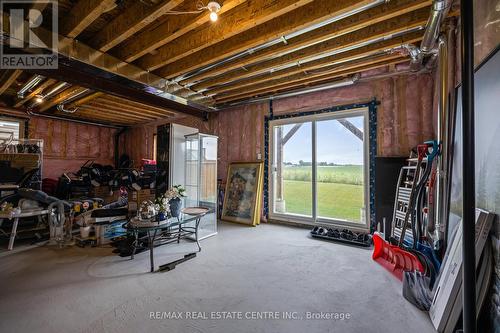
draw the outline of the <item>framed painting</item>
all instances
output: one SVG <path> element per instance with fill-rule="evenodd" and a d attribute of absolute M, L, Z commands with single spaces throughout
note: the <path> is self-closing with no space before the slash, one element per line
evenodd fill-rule
<path fill-rule="evenodd" d="M 260 223 L 260 210 L 262 198 L 262 190 L 263 166 L 262 162 L 234 162 L 229 164 L 227 176 L 226 188 L 222 213 L 222 220 L 240 223 L 254 226 Z"/>

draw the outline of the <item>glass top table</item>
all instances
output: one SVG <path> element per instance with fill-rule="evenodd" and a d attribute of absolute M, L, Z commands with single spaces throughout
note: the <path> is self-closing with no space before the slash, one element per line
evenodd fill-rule
<path fill-rule="evenodd" d="M 134 259 L 135 253 L 140 243 L 147 240 L 150 254 L 150 271 L 155 272 L 154 255 L 154 249 L 155 245 L 161 245 L 173 243 L 180 243 L 180 240 L 193 237 L 197 244 L 199 253 L 202 250 L 198 238 L 198 230 L 201 218 L 210 211 L 208 208 L 198 207 L 195 208 L 183 208 L 181 217 L 158 222 L 148 221 L 142 221 L 137 217 L 131 218 L 127 223 L 123 224 L 123 227 L 134 234 L 134 239 L 131 259 Z M 159 266 L 159 270 L 169 270 L 172 266 L 169 264 Z M 184 257 L 189 259 L 195 256 L 195 254 L 190 254 Z M 138 235 L 146 233 L 146 236 L 139 237 Z"/>

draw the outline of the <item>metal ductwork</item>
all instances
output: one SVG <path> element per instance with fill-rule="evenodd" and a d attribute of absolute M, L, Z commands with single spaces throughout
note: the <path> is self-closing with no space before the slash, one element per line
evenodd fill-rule
<path fill-rule="evenodd" d="M 426 29 L 419 49 L 412 45 L 408 50 L 408 54 L 411 58 L 411 71 L 418 71 L 422 68 L 425 59 L 431 56 L 426 65 L 427 68 L 434 66 L 437 55 L 436 43 L 439 37 L 441 24 L 447 16 L 451 7 L 453 0 L 434 0 L 432 6 L 430 15 L 426 25 Z"/>
<path fill-rule="evenodd" d="M 435 52 L 435 45 L 439 36 L 441 24 L 448 14 L 452 4 L 453 0 L 434 0 L 431 10 L 430 16 L 426 25 L 426 30 L 423 37 L 420 47 L 421 51 L 425 54 L 429 54 Z"/>
<path fill-rule="evenodd" d="M 79 108 L 77 107 L 70 109 L 66 109 L 64 105 L 65 104 L 60 104 L 58 105 L 57 106 L 57 110 L 61 112 L 69 113 L 71 114 L 77 112 Z"/>
<path fill-rule="evenodd" d="M 308 93 L 320 91 L 352 85 L 358 81 L 360 77 L 358 73 L 348 78 L 329 83 L 308 88 L 302 88 L 291 91 L 276 94 L 264 97 L 257 97 L 253 99 L 237 102 L 227 104 L 222 107 L 227 107 L 238 106 L 236 105 L 254 103 L 270 100 L 280 99 L 288 97 L 291 97 Z"/>
<path fill-rule="evenodd" d="M 68 86 L 69 86 L 69 84 L 65 82 L 62 82 L 55 86 L 55 87 L 45 94 L 43 94 L 43 99 L 46 99 L 51 97 L 57 93 L 59 91 Z"/>
<path fill-rule="evenodd" d="M 24 98 L 26 93 L 30 91 L 35 87 L 41 82 L 45 79 L 45 77 L 41 75 L 37 75 L 30 80 L 17 92 L 17 96 L 19 99 L 23 99 Z"/>

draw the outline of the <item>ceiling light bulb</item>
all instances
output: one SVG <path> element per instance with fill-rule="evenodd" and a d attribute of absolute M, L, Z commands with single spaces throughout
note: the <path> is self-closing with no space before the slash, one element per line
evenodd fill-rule
<path fill-rule="evenodd" d="M 210 20 L 213 22 L 217 21 L 218 17 L 218 15 L 217 13 L 221 8 L 220 4 L 214 1 L 210 1 L 205 8 L 209 10 L 210 12 Z"/>
<path fill-rule="evenodd" d="M 215 12 L 211 12 L 210 15 L 210 20 L 213 22 L 217 21 L 218 17 L 218 14 Z"/>
<path fill-rule="evenodd" d="M 35 98 L 36 103 L 40 104 L 41 103 L 44 101 L 43 97 L 38 96 L 38 97 Z"/>

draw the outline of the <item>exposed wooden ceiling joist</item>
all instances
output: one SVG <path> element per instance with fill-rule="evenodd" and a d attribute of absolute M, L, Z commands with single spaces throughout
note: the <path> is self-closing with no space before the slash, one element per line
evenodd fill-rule
<path fill-rule="evenodd" d="M 108 106 L 103 106 L 92 104 L 88 105 L 84 105 L 80 106 L 75 114 L 76 116 L 81 111 L 94 111 L 99 113 L 103 116 L 109 116 L 113 118 L 120 119 L 126 119 L 138 121 L 142 121 L 149 120 L 157 118 L 143 115 L 139 115 L 130 112 L 126 110 L 119 110 L 112 108 Z"/>
<path fill-rule="evenodd" d="M 79 0 L 70 11 L 68 16 L 65 17 L 61 23 L 60 28 L 60 33 L 70 38 L 74 38 L 78 35 L 103 13 L 108 10 L 115 2 L 115 0 Z"/>
<path fill-rule="evenodd" d="M 183 85 L 218 75 L 243 66 L 247 66 L 273 57 L 277 57 L 297 49 L 325 41 L 329 39 L 338 37 L 374 24 L 378 24 L 382 22 L 429 6 L 431 0 L 394 0 L 369 9 L 303 34 L 288 40 L 286 44 L 281 43 L 256 52 L 245 57 L 201 73 L 190 77 L 179 82 Z M 426 12 L 427 17 L 429 12 Z"/>
<path fill-rule="evenodd" d="M 146 105 L 129 100 L 121 98 L 116 97 L 109 94 L 106 98 L 107 102 L 113 102 L 123 104 L 140 110 L 144 110 L 145 107 L 149 110 L 153 110 L 157 113 L 161 115 L 164 114 L 172 114 L 176 111 L 173 110 Z"/>
<path fill-rule="evenodd" d="M 327 54 L 332 52 L 336 52 L 372 41 L 377 40 L 425 25 L 428 17 L 428 8 L 424 8 L 417 11 L 406 14 L 393 19 L 382 22 L 327 41 L 322 43 L 319 43 L 285 55 L 247 67 L 243 70 L 232 71 L 211 80 L 207 80 L 199 84 L 195 84 L 191 88 L 197 91 L 210 87 L 268 72 L 280 67 L 300 63 L 312 57 L 316 57 L 322 54 Z"/>
<path fill-rule="evenodd" d="M 281 16 L 259 25 L 241 34 L 225 39 L 209 48 L 196 52 L 177 61 L 173 62 L 157 71 L 158 75 L 168 78 L 172 78 L 196 69 L 200 67 L 215 63 L 228 57 L 265 43 L 306 27 L 313 25 L 349 12 L 372 3 L 370 0 L 338 0 L 334 1 L 328 0 L 317 0 L 312 3 L 290 12 L 286 15 Z"/>
<path fill-rule="evenodd" d="M 313 75 L 309 75 L 302 73 L 283 79 L 274 80 L 271 84 L 262 84 L 240 93 L 236 92 L 232 94 L 222 95 L 216 98 L 218 103 L 224 103 L 232 101 L 239 100 L 246 98 L 260 96 L 267 93 L 273 93 L 284 89 L 295 88 L 305 85 L 309 85 L 315 83 L 334 80 L 345 76 L 390 65 L 407 61 L 407 59 L 401 56 L 396 54 L 369 60 L 370 61 L 356 62 L 355 64 L 347 66 L 342 66 L 334 70 Z"/>
<path fill-rule="evenodd" d="M 90 102 L 95 99 L 100 97 L 104 95 L 104 93 L 100 92 L 95 92 L 77 100 L 69 103 L 68 106 L 70 108 L 79 107 L 77 106 L 83 105 Z"/>
<path fill-rule="evenodd" d="M 145 108 L 141 109 L 134 108 L 124 104 L 115 103 L 105 99 L 100 99 L 92 101 L 85 106 L 93 106 L 105 109 L 108 108 L 111 110 L 119 111 L 123 114 L 129 114 L 136 115 L 140 117 L 150 118 L 151 117 L 157 118 L 162 117 L 167 117 L 173 114 L 169 113 L 157 113 L 156 111 Z"/>
<path fill-rule="evenodd" d="M 106 52 L 123 41 L 144 28 L 152 22 L 162 16 L 167 12 L 173 9 L 184 1 L 182 0 L 171 0 L 169 1 L 160 1 L 160 3 L 151 7 L 146 5 L 142 1 L 137 1 L 121 15 L 117 17 L 96 34 L 90 45 L 103 52 Z"/>
<path fill-rule="evenodd" d="M 113 52 L 117 57 L 127 62 L 131 62 L 182 36 L 206 23 L 210 22 L 209 15 L 205 12 L 191 19 L 187 19 L 185 15 L 171 16 L 161 24 L 150 30 L 144 30 L 139 33 L 133 38 L 126 41 L 117 47 Z M 224 19 L 225 13 L 248 0 L 228 0 L 223 3 L 220 11 L 218 13 L 221 18 Z"/>
<path fill-rule="evenodd" d="M 275 18 L 304 6 L 313 2 L 313 0 L 256 0 L 244 4 L 231 11 L 222 19 L 214 24 L 210 25 L 204 29 L 194 31 L 188 35 L 183 36 L 158 49 L 158 54 L 152 55 L 148 55 L 138 60 L 137 64 L 141 67 L 151 71 L 178 60 L 234 36 L 242 33 L 254 27 L 270 21 Z"/>
<path fill-rule="evenodd" d="M 6 80 L 1 83 L 0 86 L 0 95 L 2 95 L 16 80 L 22 73 L 24 71 L 20 70 L 14 70 L 10 72 L 8 72 Z"/>
<path fill-rule="evenodd" d="M 374 55 L 379 52 L 399 46 L 405 43 L 413 43 L 422 39 L 422 32 L 415 32 L 403 36 L 400 38 L 383 41 L 349 51 L 337 54 L 304 64 L 303 66 L 292 68 L 288 68 L 271 73 L 263 75 L 236 83 L 229 86 L 220 87 L 207 91 L 211 94 L 229 93 L 229 92 L 260 83 L 275 79 L 288 77 L 294 74 L 311 71 L 336 66 L 339 64 Z"/>
<path fill-rule="evenodd" d="M 57 112 L 53 115 L 66 117 L 71 119 L 84 120 L 95 122 L 101 122 L 114 125 L 121 126 L 130 126 L 135 125 L 139 121 L 128 118 L 117 118 L 110 116 L 106 115 L 106 113 L 101 111 L 86 110 L 79 113 L 78 110 L 76 114 L 69 114 L 62 112 Z"/>

